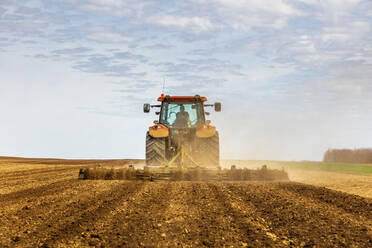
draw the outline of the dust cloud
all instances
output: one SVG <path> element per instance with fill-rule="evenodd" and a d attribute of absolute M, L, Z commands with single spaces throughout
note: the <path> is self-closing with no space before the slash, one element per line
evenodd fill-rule
<path fill-rule="evenodd" d="M 227 102 L 221 113 L 215 114 L 210 118 L 220 134 L 221 155 L 221 159 L 266 160 L 299 161 L 305 160 L 314 161 L 320 161 L 328 148 L 341 148 L 370 147 L 369 138 L 369 134 L 362 130 L 368 130 L 367 123 L 356 122 L 350 119 L 345 120 L 344 116 L 338 114 L 330 113 L 326 110 L 313 109 L 308 111 L 296 112 L 285 110 L 285 108 L 280 106 L 266 106 L 266 108 L 259 111 L 253 106 L 246 106 L 246 103 L 239 109 L 235 103 Z"/>

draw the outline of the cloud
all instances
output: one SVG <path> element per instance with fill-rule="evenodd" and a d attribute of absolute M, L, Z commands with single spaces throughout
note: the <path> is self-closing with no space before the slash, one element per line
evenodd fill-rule
<path fill-rule="evenodd" d="M 8 10 L 0 6 L 0 16 L 4 14 L 4 13 Z"/>
<path fill-rule="evenodd" d="M 132 0 L 83 0 L 79 1 L 71 0 L 52 0 L 55 2 L 62 4 L 66 4 L 73 7 L 77 8 L 83 11 L 90 12 L 95 12 L 118 16 L 142 16 L 145 8 L 149 5 L 151 5 L 151 1 L 144 2 L 140 1 Z"/>
<path fill-rule="evenodd" d="M 38 20 L 33 19 L 30 17 L 25 18 L 25 16 L 12 14 L 4 14 L 2 18 L 0 29 L 0 31 L 5 32 L 16 35 L 22 37 L 27 35 L 28 37 L 43 33 L 43 29 L 47 28 L 49 24 L 46 22 Z"/>
<path fill-rule="evenodd" d="M 134 71 L 137 67 L 136 62 L 143 62 L 147 59 L 144 56 L 140 55 L 133 54 L 129 52 L 120 52 L 113 55 L 96 54 L 87 56 L 87 59 L 78 61 L 75 62 L 73 66 L 74 69 L 84 72 L 99 74 L 111 77 L 144 77 L 146 74 L 146 72 L 140 71 Z"/>
<path fill-rule="evenodd" d="M 51 36 L 54 27 L 60 25 L 64 25 L 66 20 L 60 17 L 61 15 L 50 12 L 42 8 L 35 3 L 35 1 L 32 1 L 28 4 L 36 6 L 34 7 L 29 7 L 24 3 L 20 1 L 15 2 L 11 1 L 12 2 L 6 5 L 6 12 L 1 16 L 0 23 L 0 37 L 2 33 L 6 33 L 8 37 L 15 37 L 19 39 L 18 42 L 25 42 L 30 43 L 29 41 L 31 40 L 36 43 L 38 41 L 44 40 Z"/>
<path fill-rule="evenodd" d="M 137 39 L 132 36 L 131 36 L 123 34 L 119 31 L 115 30 L 116 29 L 101 26 L 97 26 L 93 27 L 88 27 L 87 29 L 89 32 L 85 38 L 99 42 L 112 43 L 128 43 L 132 42 L 136 40 Z"/>
<path fill-rule="evenodd" d="M 54 50 L 50 53 L 56 54 L 63 55 L 71 55 L 85 53 L 92 51 L 92 49 L 87 47 L 78 47 L 74 48 L 70 48 L 64 49 Z"/>
<path fill-rule="evenodd" d="M 142 63 L 146 63 L 148 60 L 148 58 L 143 55 L 135 54 L 128 52 L 115 52 L 112 58 L 114 60 L 126 60 L 137 61 Z"/>
<path fill-rule="evenodd" d="M 33 55 L 34 58 L 41 59 L 45 59 L 55 61 L 59 61 L 61 60 L 61 56 L 59 54 L 49 55 L 44 54 L 40 53 Z"/>
<path fill-rule="evenodd" d="M 158 63 L 153 65 L 158 72 L 166 78 L 168 82 L 172 82 L 169 86 L 169 90 L 178 91 L 191 86 L 195 90 L 202 91 L 206 89 L 212 90 L 210 86 L 216 87 L 229 81 L 225 78 L 230 76 L 238 77 L 242 77 L 241 66 L 226 60 L 212 59 L 184 59 L 177 62 Z"/>
<path fill-rule="evenodd" d="M 149 49 L 154 49 L 158 50 L 169 49 L 174 48 L 174 45 L 168 44 L 157 43 L 155 44 L 144 46 L 144 48 Z"/>
<path fill-rule="evenodd" d="M 0 43 L 4 46 L 10 44 L 11 41 L 7 38 L 5 37 L 0 37 Z"/>
<path fill-rule="evenodd" d="M 25 6 L 19 6 L 16 10 L 15 8 L 14 14 L 17 14 L 23 16 L 33 16 L 42 14 L 42 13 L 41 9 L 37 8 L 33 8 Z"/>
<path fill-rule="evenodd" d="M 365 65 L 372 65 L 372 46 L 368 47 L 366 47 L 361 50 L 361 52 L 357 52 L 353 54 L 344 60 L 354 62 L 358 64 Z"/>
<path fill-rule="evenodd" d="M 319 20 L 327 22 L 330 22 L 334 24 L 338 24 L 351 15 L 351 10 L 358 6 L 362 1 L 360 0 L 336 0 L 338 1 L 330 0 L 326 0 L 322 1 L 318 0 L 299 0 L 302 2 L 316 9 L 314 16 Z"/>
<path fill-rule="evenodd" d="M 164 72 L 180 72 L 186 73 L 190 72 L 192 73 L 213 72 L 213 73 L 220 72 L 227 72 L 233 74 L 242 75 L 238 72 L 241 68 L 241 66 L 237 64 L 233 64 L 229 61 L 225 60 L 214 59 L 184 59 L 177 63 L 165 63 L 157 64 L 157 67 L 162 68 L 161 70 Z"/>
<path fill-rule="evenodd" d="M 198 42 L 215 39 L 214 45 L 185 48 L 189 61 L 172 61 L 173 67 L 168 66 L 170 70 L 162 68 L 159 73 L 167 73 L 185 70 L 191 73 L 206 71 L 220 72 L 235 75 L 242 74 L 243 67 L 235 65 L 235 69 L 225 64 L 214 64 L 210 66 L 202 60 L 198 66 L 190 61 L 197 56 L 208 57 L 212 54 L 217 58 L 233 54 L 247 54 L 267 61 L 272 66 L 295 66 L 300 69 L 333 63 L 339 60 L 351 60 L 361 63 L 369 63 L 369 54 L 364 48 L 368 47 L 366 39 L 371 33 L 370 23 L 363 17 L 369 12 L 359 8 L 362 4 L 366 5 L 365 1 L 329 1 L 325 4 L 321 1 L 259 1 L 195 0 L 176 3 L 172 5 L 162 1 L 158 6 L 151 1 L 135 3 L 131 0 L 85 0 L 81 1 L 65 0 L 53 0 L 54 7 L 47 10 L 45 6 L 52 6 L 48 1 L 42 1 L 44 6 L 34 7 L 19 6 L 5 15 L 6 25 L 1 26 L 7 32 L 15 34 L 17 29 L 23 31 L 18 34 L 19 39 L 38 37 L 32 42 L 51 40 L 58 43 L 75 42 L 84 42 L 90 46 L 105 45 L 113 49 L 124 46 L 131 49 L 146 48 L 159 54 L 170 49 L 174 51 L 179 50 L 181 45 L 175 38 L 180 38 L 185 42 L 191 41 Z M 149 43 L 150 39 L 154 43 L 155 37 L 164 37 L 164 31 L 168 31 L 167 45 L 162 44 L 160 38 L 156 41 L 158 45 Z M 326 16 L 327 7 L 338 13 L 338 22 Z M 162 64 L 164 60 L 152 59 L 152 64 Z M 80 68 L 94 68 L 81 61 Z M 150 61 L 146 58 L 141 58 L 136 63 L 146 63 Z M 63 9 L 66 14 L 62 14 L 57 9 Z M 94 48 L 86 54 L 95 53 Z M 44 58 L 49 56 L 44 53 L 37 54 L 44 54 Z M 58 57 L 50 56 L 51 60 Z M 112 56 L 111 60 L 119 59 Z M 92 13 L 97 17 L 92 19 Z M 66 53 L 75 51 L 60 51 Z M 70 22 L 65 21 L 70 17 Z"/>
<path fill-rule="evenodd" d="M 215 94 L 223 90 L 231 81 L 233 79 L 241 80 L 245 75 L 243 74 L 241 65 L 235 64 L 227 60 L 215 59 L 209 58 L 211 59 L 181 59 L 175 62 L 149 63 L 153 66 L 157 73 L 166 79 L 167 90 L 170 92 L 184 92 L 185 95 L 185 89 L 188 94 L 204 93 L 209 92 L 209 94 Z"/>
<path fill-rule="evenodd" d="M 331 41 L 334 42 L 342 42 L 357 41 L 362 38 L 363 39 L 365 35 L 372 31 L 371 28 L 371 24 L 365 21 L 352 21 L 354 22 L 349 22 L 344 25 L 340 26 L 325 26 L 323 29 L 323 33 L 321 36 L 321 40 L 325 42 Z"/>
<path fill-rule="evenodd" d="M 187 33 L 192 33 L 197 34 L 205 32 L 209 32 L 218 29 L 218 26 L 214 24 L 207 18 L 194 16 L 195 17 L 188 17 L 172 16 L 167 15 L 163 16 L 153 16 L 147 19 L 147 22 L 151 24 L 170 28 L 183 31 Z"/>
<path fill-rule="evenodd" d="M 330 0 L 322 1 L 309 0 L 295 1 L 261 1 L 193 0 L 171 4 L 162 1 L 157 5 L 152 1 L 141 2 L 129 0 L 85 0 L 81 1 L 65 0 L 52 0 L 52 5 L 50 1 L 41 1 L 41 5 L 33 4 L 11 8 L 6 13 L 2 7 L 3 19 L 0 29 L 35 47 L 39 41 L 47 42 L 52 41 L 60 44 L 57 48 L 35 53 L 38 58 L 55 60 L 70 59 L 74 68 L 81 71 L 115 77 L 121 76 L 137 77 L 145 75 L 144 71 L 150 70 L 158 76 L 163 75 L 181 82 L 189 80 L 202 83 L 212 81 L 230 82 L 227 78 L 239 77 L 244 78 L 250 61 L 265 63 L 264 67 L 272 69 L 286 67 L 283 71 L 293 72 L 295 67 L 300 72 L 324 73 L 338 66 L 339 61 L 352 61 L 359 65 L 371 63 L 371 39 L 371 24 L 368 20 L 368 2 L 347 0 L 335 1 Z M 66 48 L 64 43 L 84 42 L 84 47 Z M 135 52 L 122 51 L 123 47 L 132 51 L 144 48 L 148 50 L 145 56 Z M 2 44 L 12 43 L 9 39 L 2 42 Z M 237 59 L 236 63 L 224 58 Z M 190 45 L 188 41 L 195 41 L 196 45 Z M 139 72 L 137 68 L 147 68 Z M 255 74 L 249 70 L 250 75 Z"/>
<path fill-rule="evenodd" d="M 146 75 L 146 73 L 144 72 L 132 72 L 132 70 L 134 66 L 133 64 L 128 64 L 124 63 L 118 64 L 113 65 L 108 63 L 103 59 L 97 58 L 89 58 L 89 60 L 87 61 L 81 61 L 76 63 L 73 67 L 75 69 L 84 72 L 100 74 L 111 77 L 142 77 Z"/>
<path fill-rule="evenodd" d="M 253 28 L 269 28 L 280 29 L 286 26 L 290 18 L 301 14 L 301 11 L 284 1 L 279 0 L 259 1 L 261 0 L 248 1 L 240 0 L 236 1 L 218 0 L 209 1 L 201 0 L 194 0 L 194 2 L 207 6 L 212 6 L 211 11 L 215 17 L 226 29 L 231 28 L 236 30 L 245 31 L 251 30 Z"/>
<path fill-rule="evenodd" d="M 135 90 L 139 89 L 140 90 L 144 90 L 144 89 L 153 87 L 159 84 L 154 81 L 155 80 L 149 80 L 139 79 L 135 81 L 129 80 L 123 80 L 112 82 L 113 85 L 120 86 L 120 90 L 116 90 L 114 91 L 123 92 L 123 87 L 125 87 L 125 89 Z"/>

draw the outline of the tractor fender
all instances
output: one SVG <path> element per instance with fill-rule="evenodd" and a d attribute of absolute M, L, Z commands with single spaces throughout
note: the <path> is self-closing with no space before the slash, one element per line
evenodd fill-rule
<path fill-rule="evenodd" d="M 157 125 L 151 126 L 149 128 L 149 134 L 154 138 L 161 138 L 168 137 L 169 133 L 169 132 L 168 128 L 164 125 L 160 124 L 155 124 Z"/>
<path fill-rule="evenodd" d="M 211 125 L 204 125 L 206 124 L 199 126 L 196 130 L 196 136 L 199 138 L 208 138 L 214 136 L 216 133 L 216 127 Z"/>

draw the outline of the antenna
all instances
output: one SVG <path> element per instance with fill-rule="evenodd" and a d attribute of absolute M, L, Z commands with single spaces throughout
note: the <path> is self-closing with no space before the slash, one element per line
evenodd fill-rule
<path fill-rule="evenodd" d="M 165 78 L 163 76 L 163 82 L 162 89 L 162 93 L 164 93 L 165 83 Z"/>

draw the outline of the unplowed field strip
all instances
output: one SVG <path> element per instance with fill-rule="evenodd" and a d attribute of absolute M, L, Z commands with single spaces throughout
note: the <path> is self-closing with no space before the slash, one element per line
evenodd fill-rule
<path fill-rule="evenodd" d="M 76 177 L 76 172 L 78 169 L 78 167 L 74 168 L 60 168 L 55 170 L 53 169 L 41 169 L 26 171 L 18 171 L 14 173 L 6 172 L 8 173 L 0 173 L 0 194 L 14 193 L 15 191 L 32 190 L 38 188 L 42 186 L 47 186 L 48 184 L 71 179 Z"/>
<path fill-rule="evenodd" d="M 357 216 L 363 216 L 368 219 L 372 221 L 372 211 L 364 211 L 367 209 L 372 209 L 372 203 L 371 199 L 367 199 L 360 196 L 343 193 L 328 189 L 323 187 L 319 187 L 307 185 L 299 183 L 292 183 L 290 184 L 278 184 L 278 187 L 287 191 L 293 192 L 299 196 L 307 197 L 311 200 L 315 200 L 329 204 L 342 209 L 346 212 L 353 214 Z"/>
<path fill-rule="evenodd" d="M 81 166 L 73 166 L 75 167 L 59 168 L 53 168 L 43 169 L 23 170 L 11 172 L 4 172 L 0 174 L 0 179 L 6 178 L 7 179 L 18 179 L 21 177 L 26 177 L 34 175 L 39 175 L 53 173 L 57 173 L 67 171 L 75 170 Z"/>
<path fill-rule="evenodd" d="M 353 247 L 372 247 L 372 199 L 365 198 L 319 187 L 297 183 L 221 182 L 163 182 L 99 180 L 77 180 L 78 169 L 62 167 L 55 171 L 50 168 L 33 170 L 31 165 L 30 171 L 2 174 L 0 178 L 0 247 L 191 247 Z"/>

